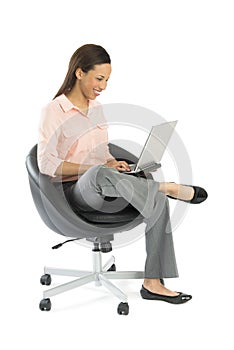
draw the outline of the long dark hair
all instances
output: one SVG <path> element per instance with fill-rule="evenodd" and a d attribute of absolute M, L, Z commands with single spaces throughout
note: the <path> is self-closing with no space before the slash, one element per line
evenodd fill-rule
<path fill-rule="evenodd" d="M 89 71 L 93 69 L 95 65 L 109 63 L 110 65 L 111 60 L 109 55 L 105 49 L 101 46 L 92 44 L 86 44 L 77 49 L 73 54 L 70 60 L 67 73 L 63 83 L 54 98 L 62 94 L 65 94 L 70 91 L 73 87 L 76 81 L 76 77 L 75 73 L 78 68 L 81 68 L 83 72 L 87 73 Z"/>

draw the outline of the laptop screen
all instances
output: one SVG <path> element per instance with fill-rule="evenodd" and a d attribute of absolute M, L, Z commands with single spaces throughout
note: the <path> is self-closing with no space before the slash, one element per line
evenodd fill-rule
<path fill-rule="evenodd" d="M 175 127 L 177 123 L 177 121 L 171 121 L 173 122 L 169 122 L 163 123 L 159 125 L 153 126 L 144 146 L 139 158 L 135 171 L 136 171 L 148 164 L 160 162 L 173 132 Z"/>

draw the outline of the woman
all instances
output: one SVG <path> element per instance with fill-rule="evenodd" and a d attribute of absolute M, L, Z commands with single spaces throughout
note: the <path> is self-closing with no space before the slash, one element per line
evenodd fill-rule
<path fill-rule="evenodd" d="M 193 296 L 168 290 L 162 282 L 163 278 L 178 277 L 169 216 L 168 197 L 192 203 L 200 203 L 208 197 L 206 191 L 200 187 L 181 185 L 173 183 L 158 183 L 152 179 L 130 176 L 122 172 L 131 170 L 124 160 L 118 161 L 109 153 L 107 129 L 101 106 L 96 100 L 100 93 L 105 90 L 111 73 L 111 60 L 105 49 L 98 45 L 88 44 L 77 49 L 71 58 L 67 74 L 63 83 L 53 100 L 43 110 L 39 129 L 38 158 L 39 170 L 43 173 L 51 176 L 51 180 L 58 183 L 62 181 L 64 190 L 71 205 L 87 210 L 104 210 L 106 196 L 118 198 L 132 204 L 144 217 L 146 224 L 146 248 L 147 256 L 145 266 L 145 277 L 140 294 L 145 299 L 166 301 L 170 303 L 179 304 L 187 302 Z"/>

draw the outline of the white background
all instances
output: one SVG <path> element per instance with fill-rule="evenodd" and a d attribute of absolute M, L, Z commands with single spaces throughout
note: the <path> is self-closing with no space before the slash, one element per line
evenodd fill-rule
<path fill-rule="evenodd" d="M 234 110 L 233 97 L 234 91 L 233 2 L 225 0 L 167 1 L 92 1 L 9 1 L 1 7 L 1 153 L 1 201 L 2 205 L 1 214 L 1 307 L 2 331 L 1 342 L 5 344 L 4 349 L 97 349 L 141 348 L 188 349 L 220 348 L 233 349 L 232 322 L 228 317 L 233 315 L 233 209 L 233 175 L 232 171 L 233 151 L 233 129 L 231 125 Z M 69 244 L 55 252 L 49 248 L 64 239 L 48 229 L 38 216 L 31 197 L 24 163 L 27 152 L 37 141 L 37 127 L 42 106 L 53 98 L 64 78 L 70 57 L 77 48 L 86 43 L 95 43 L 104 46 L 112 58 L 113 72 L 106 91 L 99 100 L 104 103 L 118 102 L 136 104 L 152 110 L 168 120 L 178 119 L 177 131 L 187 147 L 193 167 L 194 184 L 205 186 L 210 198 L 200 206 L 191 206 L 183 222 L 174 234 L 174 238 L 180 278 L 166 282 L 169 288 L 190 293 L 194 296 L 188 304 L 178 306 L 157 302 L 143 301 L 139 295 L 141 281 L 116 282 L 129 296 L 130 312 L 128 316 L 118 316 L 116 310 L 119 301 L 101 288 L 96 290 L 90 285 L 54 298 L 52 312 L 41 312 L 38 307 L 43 288 L 39 283 L 44 264 L 72 268 L 91 268 L 91 254 L 88 249 L 76 244 Z M 145 257 L 144 238 L 135 243 L 115 251 L 118 270 L 143 269 Z M 167 181 L 173 181 L 168 170 Z"/>

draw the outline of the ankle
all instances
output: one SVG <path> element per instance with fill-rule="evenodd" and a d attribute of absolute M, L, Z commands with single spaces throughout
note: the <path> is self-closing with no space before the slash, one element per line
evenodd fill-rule
<path fill-rule="evenodd" d="M 166 195 L 172 196 L 176 196 L 178 193 L 179 189 L 179 185 L 175 184 L 177 183 L 171 182 L 164 182 L 160 183 L 159 187 L 159 191 L 164 193 Z"/>
<path fill-rule="evenodd" d="M 169 183 L 168 186 L 168 195 L 176 198 L 178 197 L 180 189 L 180 185 L 179 185 L 175 183 Z"/>
<path fill-rule="evenodd" d="M 152 288 L 159 287 L 161 284 L 160 279 L 149 279 L 145 278 L 144 281 L 143 285 L 144 285 L 145 288 Z"/>

